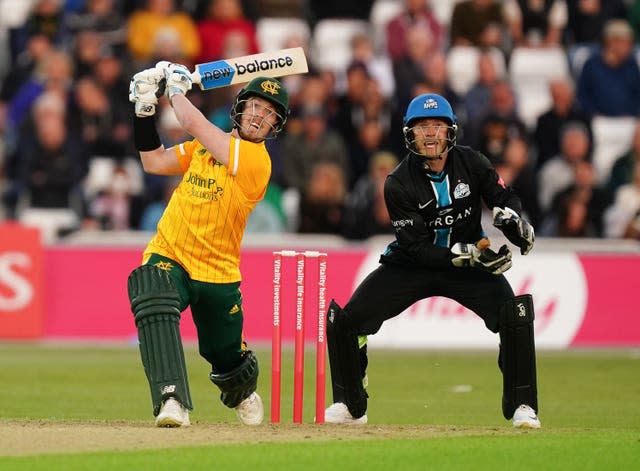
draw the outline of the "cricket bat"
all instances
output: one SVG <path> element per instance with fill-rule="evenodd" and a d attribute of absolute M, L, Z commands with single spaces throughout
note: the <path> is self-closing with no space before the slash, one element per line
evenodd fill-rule
<path fill-rule="evenodd" d="M 203 91 L 237 84 L 246 83 L 257 77 L 262 76 L 273 78 L 289 75 L 307 73 L 308 67 L 304 51 L 300 46 L 276 51 L 261 53 L 205 63 L 196 65 L 195 70 L 191 75 L 193 83 L 197 83 Z"/>

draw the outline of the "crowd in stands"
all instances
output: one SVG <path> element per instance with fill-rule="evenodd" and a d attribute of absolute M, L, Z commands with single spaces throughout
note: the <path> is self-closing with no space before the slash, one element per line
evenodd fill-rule
<path fill-rule="evenodd" d="M 282 137 L 266 142 L 273 158 L 273 174 L 266 197 L 250 217 L 248 232 L 290 232 L 336 234 L 355 240 L 392 232 L 383 197 L 384 178 L 406 154 L 402 132 L 402 115 L 412 97 L 425 92 L 439 93 L 451 102 L 459 120 L 458 144 L 475 146 L 493 162 L 503 180 L 521 196 L 525 213 L 540 237 L 640 238 L 640 55 L 635 39 L 640 37 L 640 0 L 20 0 L 0 0 L 0 218 L 47 226 L 52 239 L 78 229 L 119 230 L 153 230 L 178 179 L 144 174 L 132 142 L 132 105 L 128 101 L 128 83 L 132 74 L 161 60 L 177 61 L 193 69 L 194 64 L 299 45 L 306 49 L 311 72 L 284 78 L 291 95 L 292 111 Z M 194 89 L 190 97 L 211 121 L 228 131 L 230 106 L 239 86 L 204 92 Z M 161 140 L 166 147 L 187 139 L 164 98 L 157 111 Z"/>

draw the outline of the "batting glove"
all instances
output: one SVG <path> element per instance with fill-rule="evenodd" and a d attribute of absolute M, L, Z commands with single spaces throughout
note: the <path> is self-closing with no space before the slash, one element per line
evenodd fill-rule
<path fill-rule="evenodd" d="M 532 248 L 535 240 L 534 229 L 528 222 L 523 219 L 513 210 L 507 207 L 503 208 L 493 207 L 493 226 L 500 229 L 505 236 L 510 242 L 519 247 L 522 255 L 527 255 Z"/>
<path fill-rule="evenodd" d="M 139 117 L 143 117 L 154 116 L 158 99 L 164 92 L 164 74 L 158 71 L 154 68 L 150 68 L 137 73 L 131 78 L 129 89 L 129 101 L 135 103 L 135 114 Z"/>
<path fill-rule="evenodd" d="M 191 74 L 188 68 L 183 65 L 174 63 L 170 63 L 166 61 L 161 61 L 156 64 L 156 69 L 162 71 L 166 80 L 166 96 L 170 99 L 177 93 L 184 95 L 192 88 L 192 81 Z"/>
<path fill-rule="evenodd" d="M 491 248 L 479 249 L 473 244 L 461 243 L 457 243 L 450 249 L 454 256 L 451 261 L 454 266 L 459 267 L 474 267 L 491 273 L 495 275 L 501 274 L 508 270 L 512 265 L 512 255 L 509 249 L 506 245 L 502 246 L 496 254 Z"/>

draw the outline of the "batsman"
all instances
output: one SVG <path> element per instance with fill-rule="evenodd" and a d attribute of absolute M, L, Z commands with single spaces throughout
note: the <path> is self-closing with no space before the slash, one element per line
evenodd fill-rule
<path fill-rule="evenodd" d="M 433 296 L 452 298 L 479 316 L 490 331 L 500 335 L 498 364 L 503 376 L 502 413 L 516 428 L 539 428 L 534 333 L 534 310 L 531 294 L 516 296 L 503 273 L 512 266 L 512 253 L 506 244 L 494 252 L 480 222 L 484 205 L 493 211 L 493 223 L 524 256 L 533 248 L 535 230 L 521 215 L 521 203 L 516 194 L 507 188 L 487 158 L 472 148 L 455 145 L 458 128 L 457 119 L 448 101 L 437 94 L 422 94 L 410 101 L 403 120 L 403 132 L 408 153 L 402 161 L 387 177 L 384 188 L 384 197 L 396 236 L 380 257 L 380 265 L 361 282 L 343 309 L 334 300 L 330 304 L 327 320 L 327 337 L 334 403 L 325 410 L 325 422 L 343 424 L 363 424 L 367 422 L 367 336 L 377 333 L 385 321 L 398 315 L 419 300 Z"/>
<path fill-rule="evenodd" d="M 154 67 L 138 73 L 131 79 L 129 99 L 135 104 L 134 139 L 145 171 L 153 174 L 182 176 L 158 224 L 157 231 L 144 252 L 141 266 L 132 271 L 128 279 L 128 295 L 137 330 L 142 363 L 150 388 L 155 424 L 160 427 L 190 426 L 189 411 L 193 408 L 179 327 L 182 310 L 190 306 L 197 332 L 199 353 L 211 366 L 209 380 L 220 389 L 220 399 L 225 406 L 235 409 L 242 424 L 257 425 L 263 421 L 263 403 L 256 391 L 259 371 L 257 359 L 243 339 L 243 308 L 241 291 L 240 246 L 249 214 L 265 194 L 271 171 L 271 160 L 265 146 L 265 139 L 275 137 L 284 127 L 289 111 L 288 93 L 282 83 L 275 78 L 259 77 L 251 80 L 237 95 L 230 113 L 234 128 L 228 133 L 213 125 L 185 96 L 192 86 L 192 79 L 188 69 L 180 64 L 161 62 Z M 161 143 L 155 124 L 155 109 L 162 94 L 167 97 L 180 124 L 194 138 L 167 149 Z"/>

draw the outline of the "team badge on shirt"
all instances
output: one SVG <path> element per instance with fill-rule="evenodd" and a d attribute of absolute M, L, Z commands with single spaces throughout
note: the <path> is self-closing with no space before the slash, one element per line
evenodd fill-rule
<path fill-rule="evenodd" d="M 466 197 L 470 195 L 470 188 L 468 184 L 464 183 L 460 182 L 462 183 L 458 183 L 454 190 L 454 198 L 456 199 L 460 199 Z"/>

